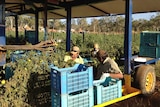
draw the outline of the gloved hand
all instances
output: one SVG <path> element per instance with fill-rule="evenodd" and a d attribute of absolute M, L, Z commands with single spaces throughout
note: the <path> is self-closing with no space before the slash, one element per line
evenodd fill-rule
<path fill-rule="evenodd" d="M 110 75 L 109 73 L 103 73 L 101 77 L 100 76 L 100 80 L 104 79 L 111 76 Z"/>

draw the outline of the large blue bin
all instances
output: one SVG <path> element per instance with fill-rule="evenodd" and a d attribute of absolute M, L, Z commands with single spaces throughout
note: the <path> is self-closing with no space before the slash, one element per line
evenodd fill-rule
<path fill-rule="evenodd" d="M 97 85 L 97 83 L 94 87 L 94 99 L 95 105 L 96 105 L 112 100 L 118 98 L 122 96 L 122 84 L 121 80 L 115 79 L 113 79 L 109 77 L 110 78 L 106 78 L 105 82 L 101 82 L 101 80 L 97 80 L 95 81 L 100 81 L 100 84 Z"/>
<path fill-rule="evenodd" d="M 60 94 L 56 92 L 53 90 L 51 91 L 52 107 L 93 107 L 94 105 L 94 100 L 93 100 L 94 98 L 93 87 L 90 88 L 85 90 L 82 90 L 72 94 Z"/>
<path fill-rule="evenodd" d="M 4 26 L 0 26 L 0 36 L 4 36 L 5 34 L 5 24 Z"/>
<path fill-rule="evenodd" d="M 3 66 L 6 62 L 6 52 L 0 52 L 0 66 Z M 4 36 L 0 36 L 0 45 L 2 45 L 2 46 L 6 44 L 6 37 Z"/>
<path fill-rule="evenodd" d="M 80 64 L 76 64 L 72 67 L 66 68 L 60 68 L 53 66 L 51 68 L 51 91 L 52 107 L 92 107 L 94 106 L 94 102 L 93 97 L 94 99 L 93 92 L 93 68 L 90 66 L 88 66 Z"/>
<path fill-rule="evenodd" d="M 51 88 L 57 92 L 61 94 L 67 94 L 75 92 L 80 90 L 89 89 L 87 88 L 93 87 L 93 69 L 90 65 L 90 67 L 83 65 L 84 69 L 82 67 L 81 71 L 78 71 L 77 73 L 77 68 L 82 64 L 76 64 L 72 67 L 66 68 L 59 68 L 55 67 L 55 66 L 51 68 Z"/>
<path fill-rule="evenodd" d="M 0 45 L 6 45 L 6 37 L 4 36 L 0 36 Z"/>

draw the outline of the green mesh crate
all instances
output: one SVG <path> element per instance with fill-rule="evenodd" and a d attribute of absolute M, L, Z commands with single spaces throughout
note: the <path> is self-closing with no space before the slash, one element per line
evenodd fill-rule
<path fill-rule="evenodd" d="M 142 32 L 140 36 L 140 49 L 139 56 L 145 57 L 158 58 L 160 57 L 160 32 Z"/>
<path fill-rule="evenodd" d="M 36 39 L 35 35 L 35 31 L 31 30 L 27 30 L 29 31 L 25 31 L 25 37 L 26 41 L 32 44 L 36 44 L 36 40 L 34 39 Z"/>

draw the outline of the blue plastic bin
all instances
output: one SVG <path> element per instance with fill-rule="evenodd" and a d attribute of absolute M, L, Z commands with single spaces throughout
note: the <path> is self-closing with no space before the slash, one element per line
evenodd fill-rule
<path fill-rule="evenodd" d="M 26 56 L 24 51 L 16 51 L 12 53 L 10 57 L 11 61 L 15 62 L 17 60 L 23 57 L 27 57 Z"/>
<path fill-rule="evenodd" d="M 51 67 L 51 88 L 60 94 L 67 94 L 81 90 L 87 89 L 91 87 L 93 87 L 93 69 L 90 65 L 90 67 L 83 65 L 82 66 L 81 70 L 77 71 L 79 67 L 82 64 L 76 64 L 72 67 L 67 68 L 63 68 Z"/>
<path fill-rule="evenodd" d="M 108 78 L 107 78 L 104 85 L 103 83 L 101 84 L 95 85 L 94 88 L 94 100 L 96 105 L 112 100 L 118 98 L 122 96 L 122 84 L 121 80 L 114 79 Z"/>
<path fill-rule="evenodd" d="M 6 37 L 4 36 L 0 36 L 0 45 L 6 45 Z"/>
<path fill-rule="evenodd" d="M 0 55 L 0 66 L 4 66 L 2 65 L 6 64 L 6 52 L 1 52 Z M 0 34 L 0 45 L 6 45 L 6 37 L 5 36 L 1 36 Z M 0 31 L 1 31 L 2 27 L 0 27 Z M 0 32 L 1 33 L 3 34 L 4 33 Z"/>
<path fill-rule="evenodd" d="M 93 97 L 94 99 L 93 92 L 93 87 L 86 90 L 82 90 L 71 94 L 60 94 L 56 92 L 53 90 L 51 91 L 52 107 L 93 107 L 94 105 L 94 101 Z"/>

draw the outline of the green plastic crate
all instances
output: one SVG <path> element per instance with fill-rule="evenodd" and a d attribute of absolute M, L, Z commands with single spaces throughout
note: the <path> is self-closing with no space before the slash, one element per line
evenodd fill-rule
<path fill-rule="evenodd" d="M 35 35 L 35 31 L 31 30 L 27 30 L 29 31 L 25 31 L 25 35 L 26 41 L 32 44 L 36 44 L 36 40 L 34 39 L 36 39 Z"/>
<path fill-rule="evenodd" d="M 160 57 L 160 32 L 142 32 L 140 36 L 140 49 L 139 56 L 145 57 L 158 58 Z"/>
<path fill-rule="evenodd" d="M 9 80 L 7 79 L 11 78 L 14 74 L 13 71 L 14 70 L 10 68 L 12 67 L 6 66 L 5 71 L 5 79 Z"/>

